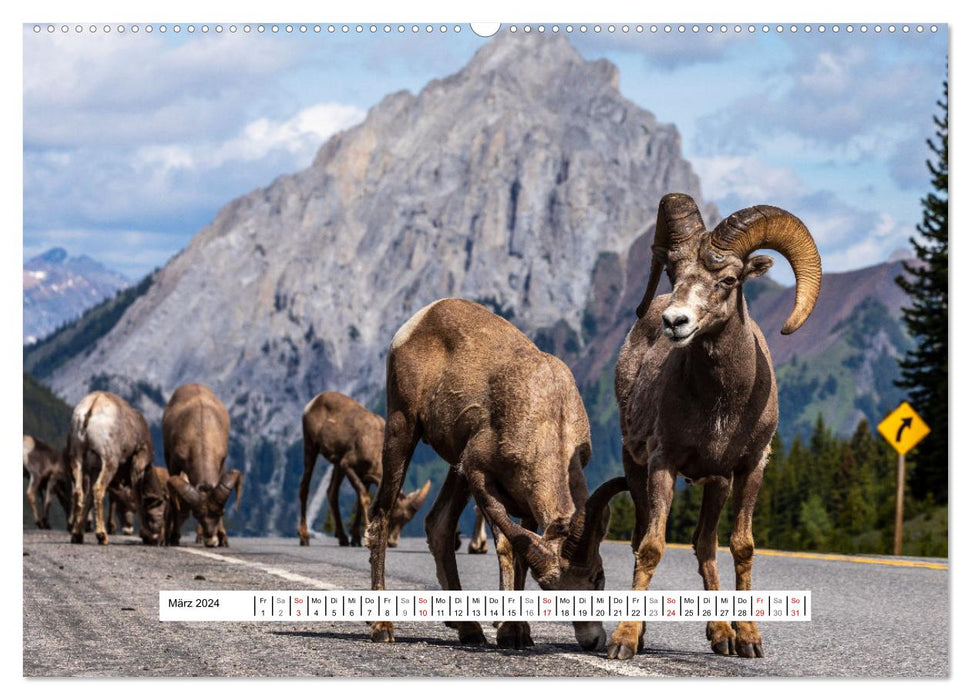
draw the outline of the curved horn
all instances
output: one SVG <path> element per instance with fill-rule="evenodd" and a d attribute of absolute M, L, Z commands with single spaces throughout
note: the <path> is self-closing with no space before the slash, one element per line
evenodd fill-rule
<path fill-rule="evenodd" d="M 696 203 L 689 195 L 678 193 L 666 194 L 660 201 L 652 250 L 653 254 L 649 281 L 643 297 L 636 311 L 638 318 L 643 318 L 655 294 L 664 266 L 666 252 L 671 248 L 706 230 Z"/>
<path fill-rule="evenodd" d="M 406 502 L 406 508 L 408 509 L 409 517 L 413 517 L 422 506 L 429 492 L 431 485 L 431 480 L 426 480 L 425 484 L 419 489 L 412 492 L 405 496 Z"/>
<path fill-rule="evenodd" d="M 217 485 L 212 491 L 209 498 L 222 509 L 225 505 L 232 490 L 236 490 L 236 500 L 238 505 L 240 497 L 240 492 L 242 484 L 242 473 L 237 470 L 233 469 L 225 472 Z"/>
<path fill-rule="evenodd" d="M 542 585 L 549 582 L 559 574 L 559 561 L 556 553 L 549 548 L 540 536 L 516 523 L 510 519 L 505 509 L 496 498 L 489 493 L 482 504 L 477 501 L 481 511 L 492 527 L 508 539 L 514 551 L 522 557 L 538 582 Z"/>
<path fill-rule="evenodd" d="M 819 294 L 822 273 L 820 257 L 815 242 L 803 222 L 789 212 L 773 206 L 761 205 L 740 210 L 723 220 L 712 232 L 710 242 L 712 246 L 732 253 L 743 260 L 754 251 L 760 249 L 769 249 L 777 251 L 785 257 L 794 271 L 796 282 L 796 291 L 794 308 L 782 329 L 782 334 L 790 334 L 799 328 L 812 312 Z"/>
<path fill-rule="evenodd" d="M 170 493 L 177 497 L 173 499 L 177 507 L 180 499 L 188 505 L 191 511 L 197 511 L 201 505 L 202 499 L 198 491 L 189 483 L 187 477 L 182 473 L 169 479 L 168 486 Z"/>
<path fill-rule="evenodd" d="M 584 563 L 590 560 L 606 533 L 606 524 L 604 516 L 608 509 L 610 500 L 619 493 L 629 489 L 626 477 L 622 476 L 609 480 L 598 487 L 586 502 L 583 508 L 577 508 L 570 526 L 570 532 L 562 550 L 563 557 L 573 562 Z"/>

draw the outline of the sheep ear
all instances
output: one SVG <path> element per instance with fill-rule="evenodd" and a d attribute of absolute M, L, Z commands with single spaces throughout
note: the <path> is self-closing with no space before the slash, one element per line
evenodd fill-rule
<path fill-rule="evenodd" d="M 749 258 L 745 263 L 741 277 L 743 282 L 747 280 L 762 276 L 772 267 L 774 261 L 771 257 L 764 255 L 759 255 Z"/>

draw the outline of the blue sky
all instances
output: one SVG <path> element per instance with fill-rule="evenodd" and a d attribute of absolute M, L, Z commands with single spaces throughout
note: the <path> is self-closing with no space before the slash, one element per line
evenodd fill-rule
<path fill-rule="evenodd" d="M 485 41 L 462 24 L 462 32 L 390 32 L 341 33 L 286 31 L 238 31 L 202 32 L 198 22 L 195 33 L 152 30 L 99 32 L 33 32 L 33 24 L 24 26 L 24 259 L 55 245 L 92 256 L 134 278 L 164 264 L 230 200 L 307 166 L 328 135 L 359 122 L 384 95 L 402 89 L 417 91 L 430 80 L 458 71 Z M 825 32 L 763 29 L 721 32 L 719 24 L 673 32 L 629 31 L 573 32 L 570 40 L 587 59 L 606 57 L 619 66 L 622 94 L 680 129 L 684 154 L 701 178 L 703 194 L 724 214 L 763 201 L 789 209 L 804 219 L 817 238 L 827 271 L 851 269 L 883 261 L 906 243 L 920 217 L 920 199 L 928 189 L 926 138 L 931 136 L 946 63 L 947 29 L 883 29 L 833 33 L 831 22 Z M 772 273 L 783 283 L 790 279 L 786 265 L 777 265 Z"/>

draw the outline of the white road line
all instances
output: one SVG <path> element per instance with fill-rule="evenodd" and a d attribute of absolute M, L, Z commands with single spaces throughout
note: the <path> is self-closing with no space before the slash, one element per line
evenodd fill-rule
<path fill-rule="evenodd" d="M 577 654 L 565 653 L 560 656 L 594 667 L 600 670 L 606 671 L 614 675 L 618 675 L 632 677 L 665 677 L 660 673 L 652 672 L 632 664 L 628 661 L 609 661 L 598 656 L 588 656 Z"/>
<path fill-rule="evenodd" d="M 337 586 L 320 580 L 307 577 L 258 562 L 244 560 L 210 552 L 202 549 L 186 548 L 180 548 L 180 552 L 187 552 L 195 555 L 259 570 L 296 583 L 300 583 L 316 589 L 337 590 Z M 652 672 L 624 661 L 611 661 L 595 656 L 587 656 L 578 654 L 566 653 L 561 656 L 615 675 L 631 677 L 663 677 L 663 674 Z"/>
<path fill-rule="evenodd" d="M 201 549 L 187 548 L 180 548 L 179 551 L 186 552 L 196 555 L 259 570 L 269 574 L 277 576 L 286 580 L 305 585 L 314 589 L 337 590 L 338 586 L 316 579 L 307 577 L 262 563 L 254 561 L 249 561 L 210 552 Z"/>

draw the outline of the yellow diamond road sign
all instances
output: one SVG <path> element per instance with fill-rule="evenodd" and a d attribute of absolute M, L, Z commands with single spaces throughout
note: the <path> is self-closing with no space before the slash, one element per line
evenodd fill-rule
<path fill-rule="evenodd" d="M 909 451 L 929 433 L 930 429 L 909 404 L 905 400 L 877 426 L 878 431 L 899 454 L 903 455 Z"/>

